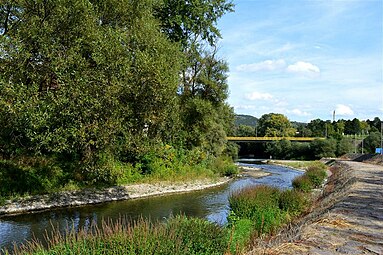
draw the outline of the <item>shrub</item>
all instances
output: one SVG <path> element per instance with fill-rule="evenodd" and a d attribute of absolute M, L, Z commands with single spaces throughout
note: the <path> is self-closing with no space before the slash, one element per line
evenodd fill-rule
<path fill-rule="evenodd" d="M 313 184 L 310 179 L 307 175 L 301 175 L 293 180 L 292 184 L 293 188 L 304 192 L 310 192 L 313 188 L 314 187 Z"/>
<path fill-rule="evenodd" d="M 296 216 L 302 213 L 305 209 L 308 203 L 307 199 L 303 193 L 296 190 L 286 190 L 281 193 L 281 194 L 278 201 L 279 203 L 279 208 L 284 211 L 285 211 L 291 216 Z"/>
<path fill-rule="evenodd" d="M 214 223 L 209 222 L 203 219 L 182 217 L 178 216 L 168 222 L 167 226 L 170 230 L 174 231 L 175 235 L 180 238 L 183 245 L 186 249 L 185 254 L 223 254 L 227 246 L 227 230 L 221 227 Z"/>
<path fill-rule="evenodd" d="M 238 174 L 238 167 L 235 165 L 233 163 L 231 159 L 226 157 L 219 157 L 211 160 L 211 162 L 207 167 L 212 169 L 213 172 L 221 176 L 231 176 L 237 174 Z"/>
<path fill-rule="evenodd" d="M 320 186 L 323 182 L 327 175 L 325 170 L 317 167 L 309 167 L 305 173 L 304 175 L 305 175 L 308 177 L 315 188 Z"/>
<path fill-rule="evenodd" d="M 253 221 L 254 228 L 259 235 L 270 233 L 274 231 L 278 227 L 283 224 L 286 215 L 280 210 L 278 201 L 281 191 L 277 188 L 266 186 L 257 186 L 255 187 L 246 188 L 232 195 L 229 199 L 230 207 L 233 214 L 239 219 L 249 219 Z"/>
<path fill-rule="evenodd" d="M 45 193 L 51 192 L 57 190 L 63 184 L 64 174 L 61 168 L 53 160 L 41 157 L 22 157 L 12 160 L 0 160 L 0 196 L 4 197 L 14 195 Z"/>

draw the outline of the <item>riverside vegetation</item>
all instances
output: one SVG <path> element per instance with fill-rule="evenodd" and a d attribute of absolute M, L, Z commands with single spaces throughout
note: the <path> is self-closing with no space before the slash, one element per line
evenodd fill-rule
<path fill-rule="evenodd" d="M 101 228 L 93 227 L 89 229 L 63 236 L 59 232 L 53 233 L 49 240 L 49 247 L 45 248 L 39 243 L 34 242 L 15 250 L 15 254 L 51 255 L 56 254 L 242 254 L 246 249 L 248 244 L 254 238 L 262 238 L 275 233 L 282 227 L 301 215 L 310 206 L 310 190 L 302 187 L 306 187 L 300 180 L 304 177 L 310 183 L 309 187 L 316 188 L 322 184 L 326 176 L 325 165 L 318 162 L 313 162 L 302 176 L 295 179 L 292 190 L 280 190 L 276 188 L 267 186 L 257 186 L 244 189 L 231 195 L 230 200 L 230 212 L 227 225 L 222 227 L 203 219 L 189 218 L 178 216 L 163 223 L 159 222 L 154 223 L 143 219 L 132 224 L 124 219 L 114 222 L 104 222 Z"/>
<path fill-rule="evenodd" d="M 7 0 L 0 3 L 0 201 L 16 197 L 92 187 L 101 187 L 147 181 L 170 180 L 186 180 L 232 174 L 237 171 L 230 158 L 236 154 L 236 148 L 226 142 L 226 134 L 231 127 L 234 119 L 233 109 L 227 104 L 227 63 L 218 57 L 216 47 L 220 34 L 216 24 L 219 18 L 226 13 L 233 11 L 233 4 L 227 0 L 186 2 L 179 0 L 77 0 Z"/>

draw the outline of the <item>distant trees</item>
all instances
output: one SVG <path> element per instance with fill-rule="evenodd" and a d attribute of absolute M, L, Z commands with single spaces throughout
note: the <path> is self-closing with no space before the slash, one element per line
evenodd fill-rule
<path fill-rule="evenodd" d="M 377 127 L 381 126 L 379 117 L 372 120 L 361 121 L 355 118 L 352 120 L 340 120 L 332 122 L 329 120 L 325 121 L 320 119 L 315 119 L 307 123 L 290 122 L 284 115 L 280 114 L 270 113 L 262 116 L 257 123 L 251 126 L 241 125 L 237 126 L 234 130 L 234 135 L 241 136 L 255 136 L 256 132 L 258 136 L 279 137 L 287 137 L 291 136 L 306 137 L 315 137 L 322 138 L 327 137 L 327 141 L 318 139 L 311 143 L 298 143 L 285 140 L 267 143 L 262 149 L 257 147 L 257 151 L 261 150 L 267 154 L 277 158 L 286 159 L 290 158 L 301 159 L 308 159 L 326 157 L 333 157 L 356 151 L 361 153 L 363 145 L 363 151 L 369 153 L 374 153 L 376 148 L 380 147 L 380 133 L 371 131 L 377 131 Z M 241 150 L 245 150 L 247 154 L 255 154 L 250 151 L 256 147 L 242 144 Z M 240 120 L 246 117 L 241 115 Z"/>

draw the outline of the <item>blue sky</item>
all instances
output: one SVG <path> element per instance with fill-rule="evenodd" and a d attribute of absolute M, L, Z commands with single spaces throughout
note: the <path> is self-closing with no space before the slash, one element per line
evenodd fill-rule
<path fill-rule="evenodd" d="M 383 119 L 383 0 L 234 0 L 235 12 L 225 15 L 218 23 L 223 38 L 220 42 L 220 55 L 229 62 L 230 71 L 228 80 L 230 93 L 228 101 L 238 114 L 247 114 L 259 117 L 264 114 L 272 112 L 285 114 L 290 120 L 308 122 L 314 118 L 332 119 L 332 112 L 336 110 L 336 119 L 365 119 L 377 117 Z"/>

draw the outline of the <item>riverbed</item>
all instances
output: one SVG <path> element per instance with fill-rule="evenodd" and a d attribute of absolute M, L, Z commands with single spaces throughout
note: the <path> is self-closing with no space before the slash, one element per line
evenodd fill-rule
<path fill-rule="evenodd" d="M 0 248 L 10 248 L 14 242 L 17 246 L 33 239 L 44 240 L 44 235 L 51 232 L 53 228 L 61 230 L 87 228 L 92 224 L 100 224 L 102 220 L 113 219 L 117 219 L 123 217 L 133 220 L 139 219 L 141 217 L 153 220 L 165 220 L 173 216 L 182 214 L 183 215 L 203 218 L 221 225 L 227 224 L 226 218 L 229 211 L 229 204 L 228 199 L 231 193 L 245 187 L 258 185 L 262 184 L 275 186 L 283 189 L 290 188 L 292 180 L 303 173 L 293 169 L 272 165 L 257 165 L 245 163 L 239 165 L 246 167 L 262 168 L 263 171 L 269 173 L 269 175 L 259 178 L 246 174 L 241 177 L 221 186 L 204 190 L 186 193 L 152 197 L 123 201 L 119 201 L 87 206 L 58 209 L 43 212 L 39 212 L 22 215 L 10 216 L 4 216 L 0 218 Z"/>

